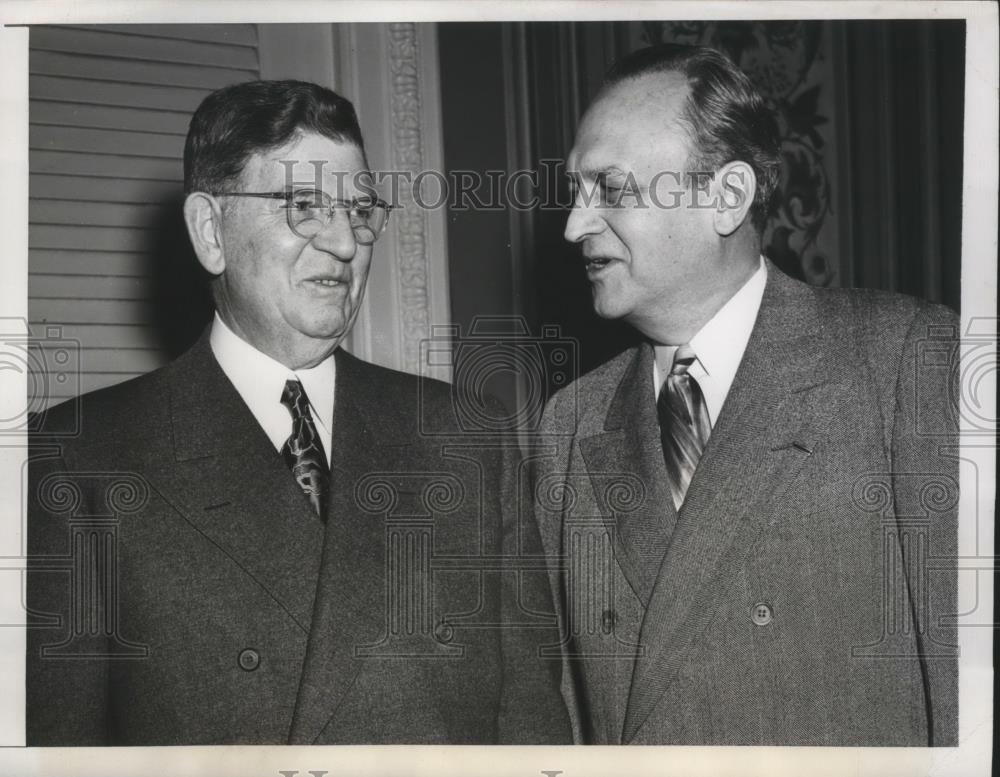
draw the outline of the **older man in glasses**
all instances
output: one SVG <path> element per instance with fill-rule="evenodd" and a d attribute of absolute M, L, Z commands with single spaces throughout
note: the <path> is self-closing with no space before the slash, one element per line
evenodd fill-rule
<path fill-rule="evenodd" d="M 185 220 L 198 259 L 210 276 L 217 315 L 200 342 L 174 363 L 145 377 L 83 398 L 82 434 L 43 456 L 32 472 L 28 601 L 37 627 L 28 631 L 27 744 L 394 743 L 558 742 L 569 736 L 565 708 L 529 634 L 545 635 L 536 613 L 547 608 L 544 572 L 516 574 L 502 559 L 539 548 L 530 526 L 506 526 L 499 515 L 511 453 L 496 441 L 459 437 L 448 386 L 365 364 L 340 349 L 362 302 L 374 245 L 390 214 L 372 188 L 356 114 L 348 100 L 311 83 L 258 81 L 227 87 L 210 95 L 193 116 L 185 150 Z M 80 515 L 119 517 L 114 531 L 80 528 Z M 466 562 L 431 572 L 441 554 Z M 47 420 L 53 430 L 69 416 L 57 409 Z M 72 556 L 73 580 L 54 562 Z M 73 493 L 72 507 L 58 496 Z"/>

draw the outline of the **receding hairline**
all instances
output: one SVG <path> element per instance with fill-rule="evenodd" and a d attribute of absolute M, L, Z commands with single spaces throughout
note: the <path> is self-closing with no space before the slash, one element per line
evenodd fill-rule
<path fill-rule="evenodd" d="M 663 128 L 682 132 L 687 142 L 689 159 L 693 162 L 701 154 L 694 127 L 690 120 L 692 88 L 690 78 L 680 69 L 670 68 L 661 70 L 642 72 L 609 82 L 602 86 L 584 114 L 584 122 L 596 110 L 609 104 L 617 93 L 630 88 L 641 90 L 644 81 L 649 83 L 646 89 L 628 96 L 638 110 L 656 111 L 664 121 Z M 655 81 L 667 82 L 657 87 Z"/>

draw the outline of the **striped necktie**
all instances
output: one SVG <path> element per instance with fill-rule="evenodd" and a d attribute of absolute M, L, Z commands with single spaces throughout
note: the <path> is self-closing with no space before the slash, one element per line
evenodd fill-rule
<path fill-rule="evenodd" d="M 711 425 L 703 394 L 696 380 L 688 371 L 696 356 L 690 345 L 682 345 L 676 351 L 670 373 L 662 385 L 657 404 L 657 408 L 662 446 L 675 508 L 680 509 L 700 458 L 711 432 Z"/>
<path fill-rule="evenodd" d="M 309 402 L 301 383 L 290 379 L 286 381 L 280 402 L 288 408 L 292 416 L 292 433 L 280 451 L 284 460 L 319 517 L 326 522 L 326 505 L 329 489 L 330 474 L 324 449 L 309 408 Z"/>

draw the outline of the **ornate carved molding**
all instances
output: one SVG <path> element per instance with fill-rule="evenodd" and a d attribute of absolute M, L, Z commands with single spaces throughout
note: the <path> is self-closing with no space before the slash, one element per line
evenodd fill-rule
<path fill-rule="evenodd" d="M 426 211 L 415 203 L 411 186 L 401 186 L 399 190 L 399 204 L 403 206 L 394 224 L 398 241 L 398 275 L 403 366 L 407 372 L 420 372 L 420 341 L 429 336 L 430 308 L 428 292 L 427 221 Z M 420 47 L 415 23 L 395 23 L 389 25 L 387 40 L 391 79 L 390 101 L 393 157 L 393 170 L 408 172 L 413 180 L 426 168 L 423 147 L 423 138 Z"/>
<path fill-rule="evenodd" d="M 334 25 L 339 90 L 354 102 L 364 132 L 366 149 L 374 171 L 382 173 L 381 194 L 402 207 L 393 213 L 388 231 L 378 240 L 369 276 L 366 298 L 350 335 L 349 350 L 364 359 L 399 370 L 450 379 L 450 364 L 421 365 L 420 342 L 430 336 L 432 325 L 450 323 L 446 209 L 423 207 L 411 184 L 421 172 L 443 170 L 443 150 L 436 26 L 427 23 L 357 24 Z"/>

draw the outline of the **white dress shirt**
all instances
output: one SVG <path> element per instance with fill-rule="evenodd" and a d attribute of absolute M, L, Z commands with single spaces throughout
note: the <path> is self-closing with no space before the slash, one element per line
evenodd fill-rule
<path fill-rule="evenodd" d="M 329 463 L 331 456 L 335 377 L 335 360 L 333 354 L 315 367 L 293 371 L 255 348 L 233 332 L 216 313 L 210 335 L 210 346 L 219 364 L 275 447 L 279 452 L 292 433 L 292 417 L 288 408 L 280 402 L 287 379 L 299 379 L 309 401 L 310 411 Z"/>
<path fill-rule="evenodd" d="M 766 265 L 762 256 L 758 269 L 747 281 L 688 342 L 697 358 L 689 368 L 689 374 L 696 379 L 704 397 L 713 428 L 727 396 L 747 346 L 761 304 L 767 277 Z M 661 387 L 672 366 L 674 354 L 678 346 L 659 345 L 654 347 L 655 356 L 653 373 L 654 391 L 657 398 Z"/>

